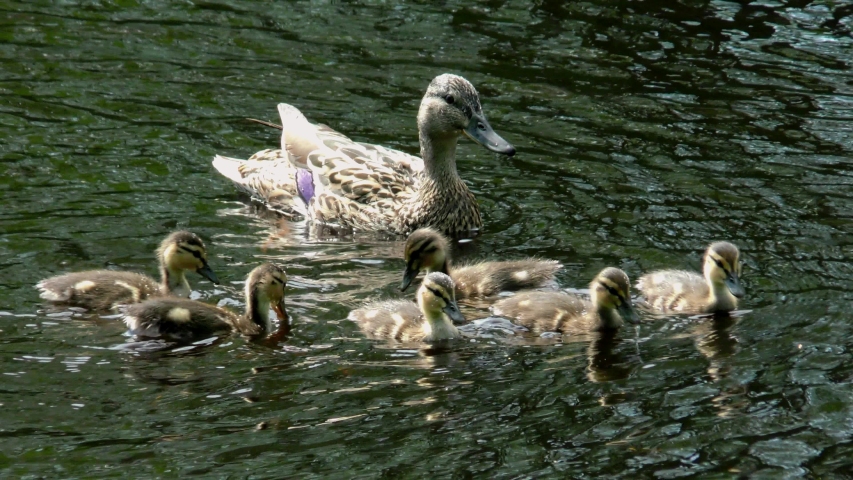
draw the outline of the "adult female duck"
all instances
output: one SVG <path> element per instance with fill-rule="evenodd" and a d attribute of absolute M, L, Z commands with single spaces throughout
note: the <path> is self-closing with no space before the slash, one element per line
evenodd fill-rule
<path fill-rule="evenodd" d="M 443 74 L 432 80 L 422 100 L 417 119 L 422 159 L 402 152 L 375 145 L 356 142 L 324 125 L 311 124 L 295 107 L 285 104 L 278 105 L 282 121 L 281 150 L 264 150 L 245 161 L 216 156 L 213 166 L 237 186 L 274 210 L 287 214 L 300 213 L 318 222 L 348 229 L 407 234 L 418 228 L 430 227 L 452 236 L 468 236 L 482 227 L 482 220 L 476 200 L 456 171 L 456 142 L 462 133 L 491 151 L 512 156 L 516 150 L 492 129 L 483 113 L 478 94 L 472 84 L 460 76 Z"/>

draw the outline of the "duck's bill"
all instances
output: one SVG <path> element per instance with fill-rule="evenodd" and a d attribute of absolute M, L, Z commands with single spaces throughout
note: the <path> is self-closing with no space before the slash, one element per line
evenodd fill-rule
<path fill-rule="evenodd" d="M 443 309 L 444 313 L 452 320 L 454 324 L 460 324 L 465 323 L 465 319 L 460 310 L 457 303 L 454 300 L 446 305 Z"/>
<path fill-rule="evenodd" d="M 418 270 L 410 268 L 411 267 L 407 266 L 400 286 L 400 291 L 405 291 L 411 284 L 417 276 L 419 272 Z"/>
<path fill-rule="evenodd" d="M 465 134 L 475 142 L 494 152 L 511 156 L 515 155 L 515 148 L 495 132 L 482 114 L 474 114 L 469 122 L 468 126 L 463 130 Z"/>
<path fill-rule="evenodd" d="M 288 317 L 285 306 L 284 299 L 273 303 L 272 306 L 273 311 L 275 312 L 277 316 L 279 321 L 284 322 L 288 321 Z"/>
<path fill-rule="evenodd" d="M 220 283 L 216 275 L 206 262 L 202 267 L 196 270 L 196 272 L 205 278 L 209 280 L 215 284 L 219 284 Z"/>
<path fill-rule="evenodd" d="M 745 294 L 745 290 L 740 283 L 739 279 L 736 274 L 731 274 L 726 277 L 725 283 L 732 295 L 738 298 L 742 298 Z"/>
<path fill-rule="evenodd" d="M 640 323 L 640 319 L 638 315 L 631 302 L 623 302 L 618 308 L 618 312 L 623 319 L 625 321 L 632 324 L 636 324 Z"/>

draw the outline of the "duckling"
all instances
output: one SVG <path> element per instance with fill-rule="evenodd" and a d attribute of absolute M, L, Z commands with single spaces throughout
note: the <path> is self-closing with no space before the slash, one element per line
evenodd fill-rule
<path fill-rule="evenodd" d="M 252 270 L 247 278 L 245 287 L 246 307 L 245 314 L 241 316 L 226 309 L 193 300 L 170 297 L 157 298 L 129 306 L 125 313 L 124 321 L 132 334 L 143 337 L 157 337 L 164 336 L 179 340 L 187 340 L 224 332 L 235 332 L 247 335 L 257 335 L 271 331 L 271 323 L 268 310 L 272 308 L 280 321 L 284 323 L 288 321 L 284 300 L 284 292 L 287 278 L 284 270 L 276 265 L 265 263 Z"/>
<path fill-rule="evenodd" d="M 430 226 L 450 235 L 471 235 L 482 227 L 482 219 L 476 199 L 457 172 L 456 153 L 458 139 L 463 134 L 490 151 L 512 156 L 516 150 L 492 129 L 485 117 L 477 91 L 469 81 L 457 75 L 445 74 L 433 78 L 421 102 L 417 122 L 422 158 L 380 146 L 355 142 L 327 126 L 310 123 L 299 110 L 289 104 L 279 104 L 278 108 L 282 121 L 281 150 L 260 152 L 247 161 L 220 156 L 214 157 L 213 166 L 239 188 L 278 212 L 304 213 L 313 221 L 353 230 L 387 232 L 403 235 L 421 227 Z"/>
<path fill-rule="evenodd" d="M 437 231 L 430 228 L 421 228 L 412 233 L 407 239 L 404 252 L 406 267 L 400 289 L 404 292 L 422 269 L 428 272 L 437 271 L 449 275 L 454 281 L 456 288 L 456 299 L 462 299 L 477 296 L 489 296 L 505 291 L 539 287 L 553 281 L 555 273 L 563 267 L 559 262 L 532 258 L 510 261 L 499 261 L 481 262 L 452 268 L 449 253 L 448 240 Z"/>
<path fill-rule="evenodd" d="M 522 292 L 496 303 L 492 308 L 494 314 L 514 319 L 520 324 L 535 332 L 553 331 L 574 334 L 581 334 L 597 331 L 611 331 L 621 328 L 625 321 L 635 323 L 639 321 L 630 297 L 630 282 L 628 276 L 619 268 L 609 267 L 600 272 L 590 285 L 591 302 L 564 292 Z"/>
<path fill-rule="evenodd" d="M 215 284 L 219 283 L 218 278 L 208 265 L 205 244 L 196 234 L 186 231 L 177 231 L 172 233 L 163 240 L 156 252 L 160 267 L 161 283 L 148 276 L 139 273 L 107 270 L 96 270 L 70 273 L 41 280 L 35 287 L 40 290 L 40 297 L 52 303 L 85 308 L 96 311 L 108 311 L 120 305 L 140 302 L 149 297 L 169 294 L 186 298 L 192 292 L 184 271 L 195 271 Z"/>
<path fill-rule="evenodd" d="M 459 338 L 461 334 L 454 325 L 454 322 L 461 323 L 465 321 L 460 311 L 455 298 L 453 280 L 445 274 L 434 271 L 426 276 L 417 293 L 417 304 L 406 300 L 394 300 L 374 303 L 350 312 L 347 318 L 357 323 L 368 337 L 378 339 L 392 339 L 404 342 L 428 342 Z"/>
<path fill-rule="evenodd" d="M 638 281 L 636 287 L 643 295 L 647 303 L 651 308 L 667 313 L 701 314 L 708 313 L 727 313 L 737 308 L 738 300 L 746 294 L 740 283 L 741 266 L 738 248 L 730 242 L 713 242 L 706 250 L 703 260 L 703 269 L 704 277 L 692 272 L 677 270 L 661 270 L 644 275 Z"/>

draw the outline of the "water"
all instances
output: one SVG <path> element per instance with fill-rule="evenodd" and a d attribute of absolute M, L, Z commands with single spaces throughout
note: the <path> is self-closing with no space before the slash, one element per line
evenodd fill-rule
<path fill-rule="evenodd" d="M 851 468 L 853 409 L 850 314 L 853 276 L 853 86 L 850 9 L 834 1 L 643 1 L 535 2 L 495 1 L 394 4 L 382 2 L 230 2 L 3 2 L 0 6 L 0 172 L 0 285 L 0 472 L 7 477 L 183 476 L 322 477 L 474 476 L 635 477 L 844 477 Z M 653 316 L 611 338 L 547 338 L 497 335 L 428 351 L 367 341 L 344 316 L 364 301 L 392 297 L 402 273 L 401 242 L 369 237 L 315 238 L 302 222 L 290 222 L 253 210 L 209 165 L 214 153 L 240 157 L 278 144 L 277 132 L 243 121 L 244 116 L 276 120 L 275 103 L 285 101 L 354 138 L 417 153 L 414 115 L 428 80 L 445 71 L 463 75 L 476 84 L 493 127 L 520 151 L 513 159 L 496 157 L 464 140 L 459 152 L 459 171 L 479 199 L 486 223 L 483 236 L 460 252 L 465 258 L 544 256 L 565 262 L 560 284 L 582 289 L 602 266 L 619 266 L 633 278 L 661 266 L 698 269 L 701 251 L 713 239 L 737 243 L 746 258 L 744 314 L 723 321 Z M 253 343 L 238 337 L 157 352 L 130 343 L 116 319 L 47 311 L 31 285 L 49 274 L 108 266 L 155 273 L 152 251 L 168 230 L 189 228 L 206 238 L 222 287 L 192 278 L 198 297 L 240 305 L 240 282 L 253 265 L 270 258 L 286 263 L 294 336 L 279 343 Z M 469 306 L 469 319 L 486 314 Z"/>

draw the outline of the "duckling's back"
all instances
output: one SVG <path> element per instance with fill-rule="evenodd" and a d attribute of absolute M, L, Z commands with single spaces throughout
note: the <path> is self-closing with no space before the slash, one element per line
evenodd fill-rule
<path fill-rule="evenodd" d="M 573 334 L 582 334 L 596 329 L 596 320 L 591 316 L 592 304 L 579 297 L 562 292 L 523 292 L 497 302 L 492 308 L 494 314 L 514 319 L 517 323 L 537 333 L 550 331 Z"/>
<path fill-rule="evenodd" d="M 126 310 L 124 320 L 132 334 L 144 337 L 167 337 L 186 340 L 233 330 L 232 325 L 238 320 L 236 315 L 224 309 L 197 301 L 186 299 L 169 297 L 152 299 L 139 304 L 131 305 Z"/>
<path fill-rule="evenodd" d="M 704 278 L 696 273 L 682 270 L 663 270 L 644 275 L 638 280 L 636 287 L 640 291 L 651 308 L 665 312 L 680 312 L 703 311 L 707 306 L 710 290 Z"/>
<path fill-rule="evenodd" d="M 411 301 L 403 300 L 392 300 L 372 304 L 349 313 L 348 319 L 357 323 L 361 329 L 369 338 L 380 339 L 392 339 L 404 342 L 418 342 L 424 338 L 423 324 L 424 318 L 417 304 Z"/>
<path fill-rule="evenodd" d="M 456 285 L 456 293 L 457 299 L 478 296 L 487 296 L 494 295 L 503 291 L 510 291 L 541 287 L 553 282 L 555 273 L 563 266 L 558 262 L 551 260 L 530 259 L 482 262 L 454 267 L 450 273 Z"/>
<path fill-rule="evenodd" d="M 35 287 L 40 290 L 40 298 L 58 304 L 75 306 L 97 311 L 106 311 L 121 305 L 141 302 L 150 297 L 162 294 L 161 285 L 152 278 L 138 273 L 106 270 L 95 270 L 91 271 L 75 272 L 42 280 Z"/>

